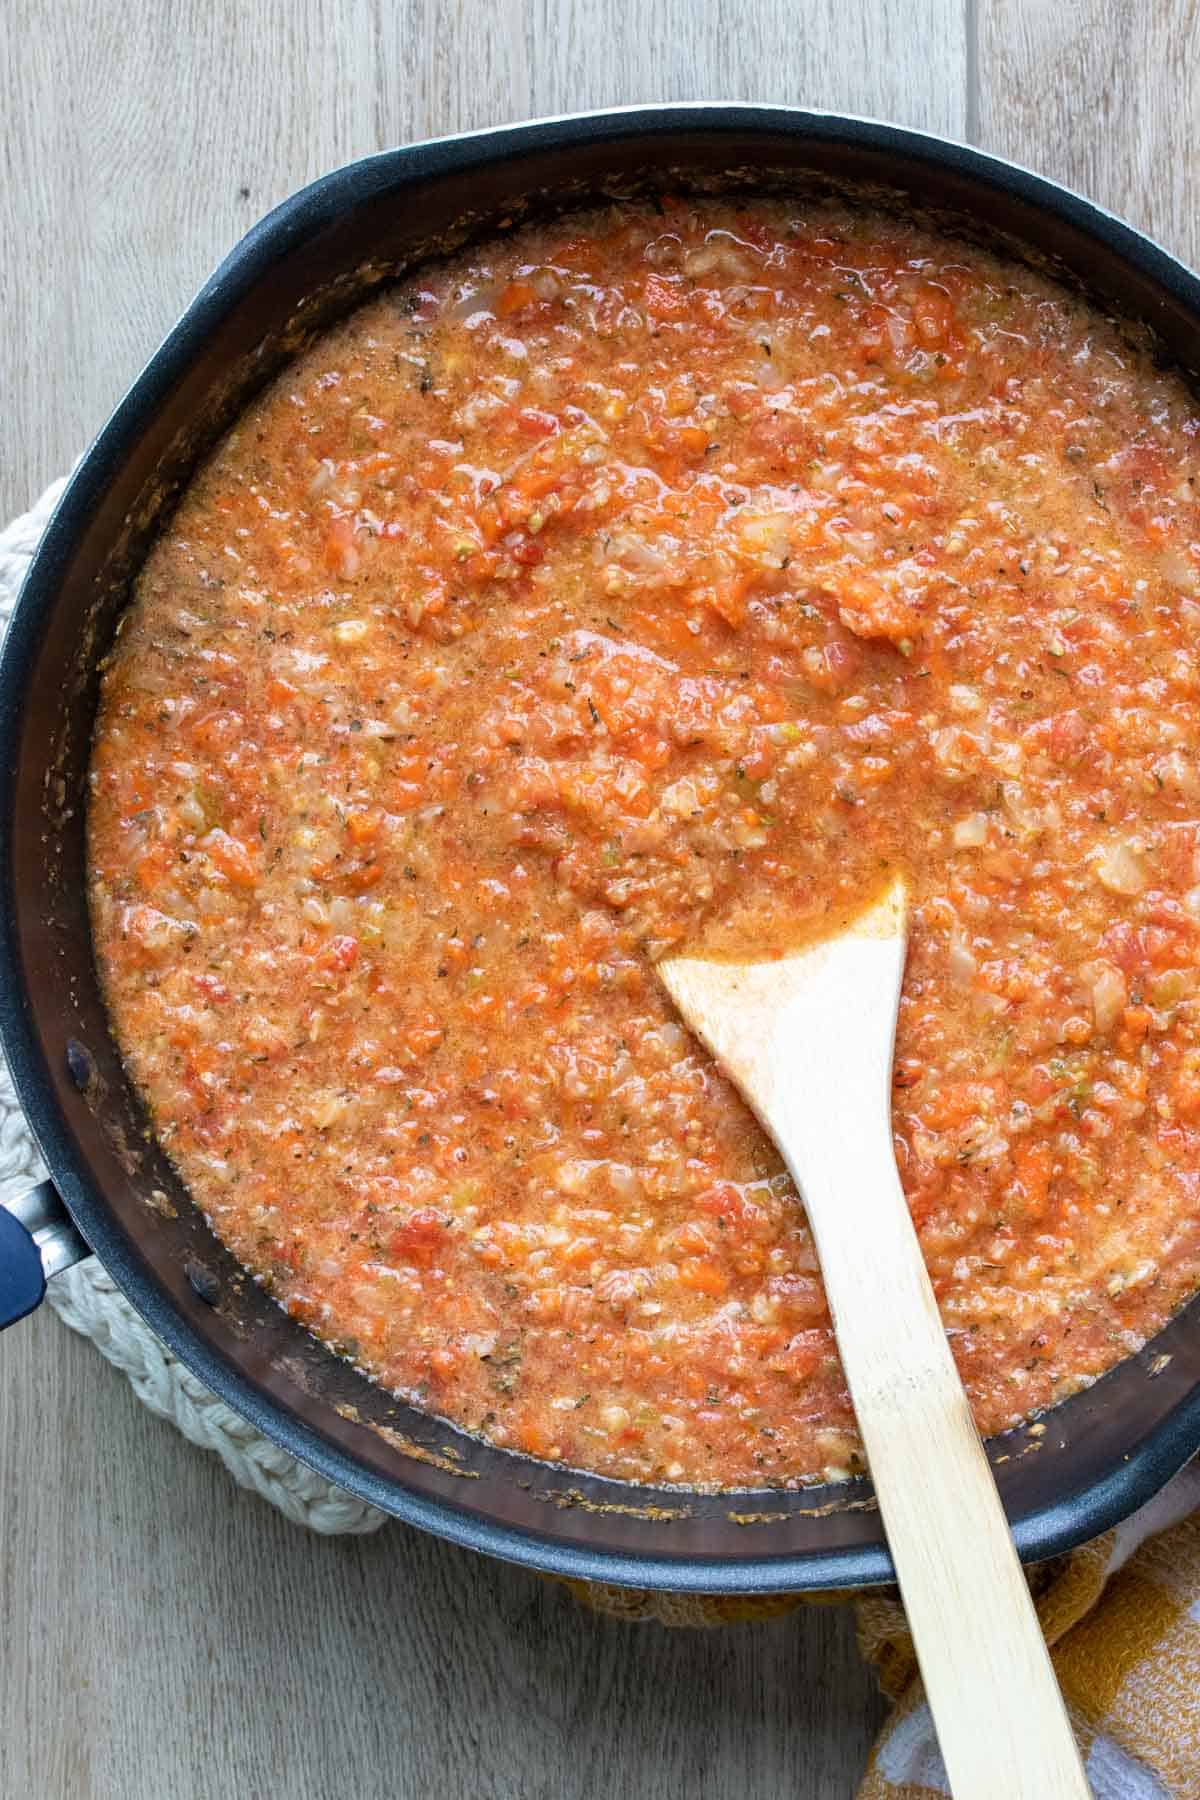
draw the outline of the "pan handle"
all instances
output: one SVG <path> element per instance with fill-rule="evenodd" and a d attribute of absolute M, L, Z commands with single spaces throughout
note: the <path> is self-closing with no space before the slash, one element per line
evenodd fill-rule
<path fill-rule="evenodd" d="M 47 1280 L 90 1254 L 90 1249 L 76 1228 L 51 1182 L 45 1181 L 0 1207 L 0 1330 L 18 1321 L 38 1306 L 45 1294 Z"/>

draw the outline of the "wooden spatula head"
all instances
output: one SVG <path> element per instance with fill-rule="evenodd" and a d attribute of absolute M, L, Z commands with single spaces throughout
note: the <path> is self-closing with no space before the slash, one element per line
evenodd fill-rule
<path fill-rule="evenodd" d="M 777 1114 L 782 1100 L 792 1100 L 798 1083 L 814 1098 L 829 1085 L 843 1086 L 848 1066 L 856 1094 L 877 1110 L 888 1101 L 897 1010 L 907 948 L 909 896 L 905 878 L 895 875 L 871 903 L 838 921 L 829 933 L 801 939 L 793 951 L 715 960 L 681 954 L 660 962 L 658 974 L 681 1014 L 719 1062 L 770 1131 L 778 1136 Z M 780 1080 L 787 1084 L 787 1096 L 777 1091 Z"/>

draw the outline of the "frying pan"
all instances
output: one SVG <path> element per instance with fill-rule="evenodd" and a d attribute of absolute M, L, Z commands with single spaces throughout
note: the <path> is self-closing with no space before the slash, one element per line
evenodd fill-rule
<path fill-rule="evenodd" d="M 772 106 L 700 105 L 617 110 L 453 137 L 385 153 L 340 169 L 290 198 L 245 236 L 189 307 L 77 468 L 31 564 L 0 659 L 0 1033 L 21 1103 L 51 1180 L 0 1214 L 0 1322 L 10 1322 L 40 1300 L 46 1277 L 93 1248 L 144 1319 L 194 1373 L 258 1429 L 333 1481 L 397 1517 L 465 1546 L 558 1574 L 661 1589 L 760 1592 L 858 1586 L 890 1580 L 891 1566 L 868 1484 L 710 1495 L 635 1486 L 543 1464 L 476 1440 L 386 1394 L 287 1318 L 217 1241 L 158 1148 L 110 1037 L 93 959 L 85 897 L 85 779 L 101 661 L 148 546 L 198 461 L 254 393 L 321 328 L 416 262 L 523 219 L 587 202 L 659 191 L 766 191 L 866 199 L 1011 253 L 1083 290 L 1191 380 L 1200 358 L 1200 282 L 1171 256 L 1087 201 L 1025 171 L 957 144 L 877 123 Z M 1027 1561 L 1049 1557 L 1107 1528 L 1148 1498 L 1200 1445 L 1200 1300 L 1194 1301 L 1149 1345 L 1087 1390 L 989 1446 L 1019 1549 Z"/>

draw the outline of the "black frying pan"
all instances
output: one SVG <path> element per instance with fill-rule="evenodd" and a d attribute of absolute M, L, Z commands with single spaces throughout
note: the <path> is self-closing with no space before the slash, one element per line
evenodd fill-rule
<path fill-rule="evenodd" d="M 1095 301 L 1153 334 L 1163 356 L 1189 374 L 1200 361 L 1200 282 L 1169 255 L 1089 203 L 1020 169 L 957 145 L 879 124 L 780 108 L 729 105 L 621 110 L 445 139 L 364 159 L 304 189 L 252 229 L 203 289 L 77 468 L 30 568 L 0 660 L 0 1030 L 22 1104 L 54 1183 L 0 1218 L 0 1322 L 9 1322 L 41 1297 L 44 1273 L 83 1251 L 57 1199 L 148 1323 L 197 1375 L 266 1434 L 328 1477 L 394 1515 L 459 1543 L 549 1571 L 641 1586 L 745 1592 L 861 1585 L 890 1578 L 890 1563 L 868 1485 L 709 1496 L 639 1488 L 534 1462 L 470 1438 L 387 1396 L 310 1337 L 263 1294 L 215 1239 L 154 1143 L 110 1037 L 95 973 L 85 900 L 84 786 L 101 658 L 148 545 L 196 463 L 248 399 L 313 333 L 415 261 L 520 218 L 609 195 L 731 188 L 859 195 L 1019 255 L 1084 288 Z M 1020 1429 L 993 1444 L 999 1483 L 1023 1556 L 1043 1559 L 1107 1528 L 1147 1498 L 1200 1446 L 1200 1299 L 1142 1352 L 1045 1417 L 1042 1435 Z"/>

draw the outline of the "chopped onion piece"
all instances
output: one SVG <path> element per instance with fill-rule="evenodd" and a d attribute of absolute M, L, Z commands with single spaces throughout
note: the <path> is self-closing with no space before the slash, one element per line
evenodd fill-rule
<path fill-rule="evenodd" d="M 1138 846 L 1128 839 L 1114 839 L 1102 848 L 1094 863 L 1095 874 L 1101 885 L 1110 892 L 1129 897 L 1138 895 L 1146 888 L 1148 877 Z"/>
<path fill-rule="evenodd" d="M 967 947 L 960 931 L 956 927 L 950 938 L 948 959 L 951 976 L 957 982 L 965 985 L 973 979 L 977 971 L 978 966 L 976 958 Z"/>
<path fill-rule="evenodd" d="M 1128 998 L 1126 981 L 1122 972 L 1112 964 L 1100 962 L 1091 966 L 1091 995 L 1094 1019 L 1097 1031 L 1104 1033 L 1109 1032 L 1117 1022 L 1125 1008 Z"/>
<path fill-rule="evenodd" d="M 987 815 L 982 812 L 974 812 L 957 821 L 953 828 L 952 841 L 956 849 L 979 848 L 987 842 L 989 825 Z"/>

